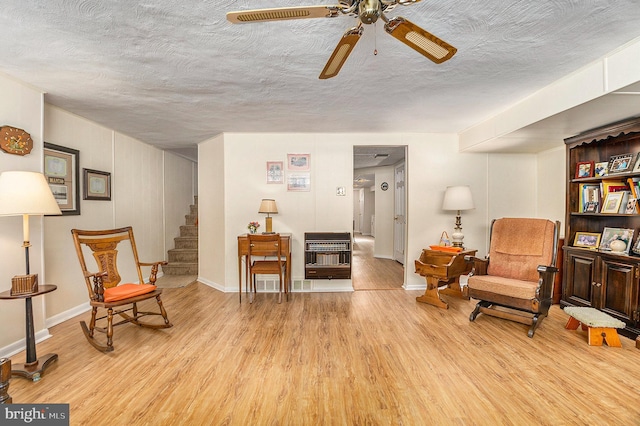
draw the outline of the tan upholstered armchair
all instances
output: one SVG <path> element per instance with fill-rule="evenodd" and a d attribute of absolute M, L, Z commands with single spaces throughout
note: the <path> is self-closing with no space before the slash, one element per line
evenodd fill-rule
<path fill-rule="evenodd" d="M 555 274 L 558 270 L 555 265 L 557 251 L 559 223 L 543 219 L 521 218 L 503 218 L 492 221 L 489 254 L 486 260 L 486 275 L 481 275 L 476 272 L 482 268 L 475 268 L 468 280 L 468 295 L 479 301 L 470 316 L 470 321 L 474 321 L 480 312 L 481 313 L 530 325 L 528 336 L 532 337 L 552 304 L 553 286 Z M 465 260 L 478 262 L 483 260 L 468 256 Z"/>

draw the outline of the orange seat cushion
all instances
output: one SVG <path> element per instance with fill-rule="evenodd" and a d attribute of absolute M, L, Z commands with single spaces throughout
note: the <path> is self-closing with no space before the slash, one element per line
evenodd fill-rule
<path fill-rule="evenodd" d="M 104 302 L 113 302 L 118 301 L 145 294 L 152 292 L 157 288 L 155 285 L 147 284 L 134 284 L 131 283 L 127 284 L 122 284 L 111 288 L 105 289 L 104 294 Z"/>

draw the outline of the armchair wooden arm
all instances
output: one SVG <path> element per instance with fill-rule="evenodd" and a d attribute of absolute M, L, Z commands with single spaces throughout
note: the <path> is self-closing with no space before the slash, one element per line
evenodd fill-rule
<path fill-rule="evenodd" d="M 487 271 L 488 259 L 484 258 L 485 259 L 474 256 L 468 255 L 464 257 L 465 262 L 472 263 L 472 269 L 468 276 L 476 275 L 486 275 Z"/>

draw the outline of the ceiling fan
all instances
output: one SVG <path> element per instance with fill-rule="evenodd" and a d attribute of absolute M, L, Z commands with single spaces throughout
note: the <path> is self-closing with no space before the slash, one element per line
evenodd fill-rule
<path fill-rule="evenodd" d="M 243 11 L 228 12 L 226 16 L 231 23 L 249 23 L 296 19 L 319 18 L 332 18 L 343 15 L 348 15 L 359 19 L 358 25 L 346 31 L 339 42 L 320 75 L 319 79 L 328 79 L 336 76 L 340 70 L 363 33 L 363 24 L 374 24 L 380 17 L 385 23 L 385 31 L 389 34 L 436 63 L 441 63 L 449 59 L 456 53 L 457 49 L 435 36 L 402 17 L 389 18 L 384 14 L 389 12 L 399 5 L 404 6 L 416 3 L 421 0 L 338 0 L 339 5 L 323 6 L 304 6 L 260 9 Z"/>

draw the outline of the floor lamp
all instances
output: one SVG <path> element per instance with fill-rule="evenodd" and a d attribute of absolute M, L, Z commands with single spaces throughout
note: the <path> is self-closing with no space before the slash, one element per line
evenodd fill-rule
<path fill-rule="evenodd" d="M 16 277 L 12 281 L 12 295 L 5 298 L 25 298 L 26 328 L 26 363 L 14 365 L 11 371 L 11 375 L 19 375 L 37 381 L 49 364 L 58 358 L 56 354 L 48 354 L 38 359 L 36 352 L 32 300 L 32 295 L 42 294 L 56 288 L 52 286 L 37 287 L 37 280 L 35 276 L 30 276 L 29 249 L 30 245 L 29 226 L 29 215 L 60 215 L 61 211 L 43 174 L 34 172 L 16 171 L 8 171 L 0 173 L 0 216 L 23 216 L 23 245 L 25 253 L 25 263 L 26 277 Z M 19 283 L 19 292 L 14 295 L 14 282 L 21 283 L 23 278 L 30 286 L 24 289 Z"/>

